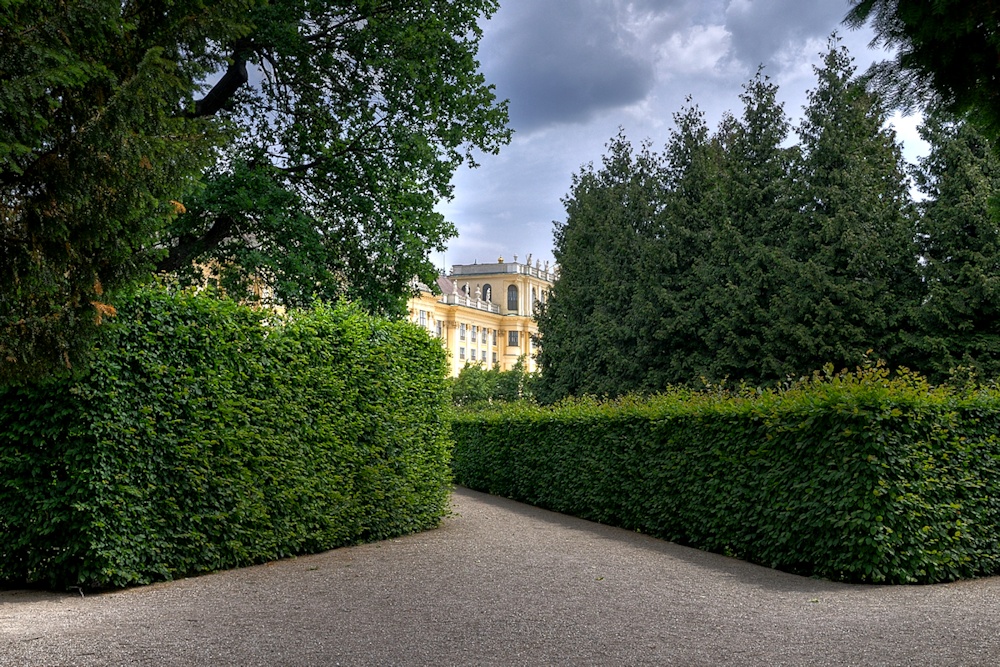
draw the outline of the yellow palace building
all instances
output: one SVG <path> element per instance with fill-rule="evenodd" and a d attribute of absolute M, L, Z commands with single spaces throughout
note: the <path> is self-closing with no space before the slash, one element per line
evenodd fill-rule
<path fill-rule="evenodd" d="M 519 263 L 515 254 L 513 262 L 505 262 L 501 256 L 496 263 L 463 265 L 453 265 L 450 275 L 438 277 L 437 284 L 440 294 L 434 294 L 428 286 L 418 283 L 419 293 L 408 302 L 409 319 L 438 337 L 449 354 L 451 375 L 456 376 L 467 363 L 479 363 L 488 368 L 498 365 L 501 370 L 510 370 L 523 355 L 528 372 L 536 371 L 535 353 L 538 329 L 534 319 L 536 304 L 546 301 L 557 270 L 537 261 L 532 266 L 530 253 L 525 263 Z"/>

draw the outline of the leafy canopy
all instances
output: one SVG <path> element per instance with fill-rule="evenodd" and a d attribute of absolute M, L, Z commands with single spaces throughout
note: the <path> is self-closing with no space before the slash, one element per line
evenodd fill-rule
<path fill-rule="evenodd" d="M 111 312 L 104 296 L 148 280 L 154 270 L 170 271 L 201 282 L 205 268 L 237 297 L 266 282 L 277 301 L 296 306 L 317 297 L 347 296 L 376 312 L 399 312 L 414 274 L 429 280 L 434 269 L 425 258 L 455 231 L 432 207 L 451 194 L 450 175 L 478 151 L 493 152 L 509 140 L 505 109 L 477 69 L 478 22 L 497 9 L 495 0 L 66 0 L 11 0 L 0 4 L 0 287 L 0 379 L 43 374 L 81 359 L 97 321 Z"/>

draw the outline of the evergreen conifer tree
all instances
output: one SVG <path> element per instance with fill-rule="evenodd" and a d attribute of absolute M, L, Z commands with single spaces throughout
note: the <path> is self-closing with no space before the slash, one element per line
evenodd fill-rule
<path fill-rule="evenodd" d="M 571 192 L 564 200 L 567 212 L 566 222 L 556 224 L 554 254 L 561 272 L 537 318 L 544 343 L 537 359 L 543 372 L 539 394 L 541 400 L 552 400 L 567 395 L 614 395 L 641 387 L 644 368 L 636 353 L 640 328 L 634 319 L 633 300 L 640 285 L 635 270 L 636 255 L 650 229 L 659 198 L 657 157 L 644 145 L 636 152 L 622 132 L 610 142 L 600 170 L 589 164 L 574 176 Z"/>
<path fill-rule="evenodd" d="M 745 86 L 740 98 L 744 105 L 742 117 L 729 116 L 722 121 L 717 137 L 721 150 L 720 194 L 721 200 L 720 215 L 715 218 L 709 260 L 703 263 L 706 308 L 710 314 L 709 345 L 714 352 L 712 365 L 705 375 L 715 380 L 730 377 L 759 381 L 780 377 L 786 369 L 782 358 L 771 349 L 772 301 L 777 298 L 782 277 L 781 247 L 786 238 L 790 214 L 789 169 L 792 150 L 783 147 L 791 126 L 777 98 L 778 87 L 759 71 Z"/>
<path fill-rule="evenodd" d="M 688 104 L 674 115 L 674 126 L 661 161 L 659 197 L 661 201 L 651 222 L 650 234 L 642 239 L 634 269 L 641 281 L 633 302 L 633 320 L 641 327 L 636 354 L 645 364 L 642 389 L 656 391 L 672 384 L 683 384 L 705 373 L 714 356 L 707 342 L 708 318 L 703 299 L 705 292 L 701 268 L 706 259 L 710 245 L 713 221 L 719 216 L 719 145 L 711 139 L 702 111 L 688 99 Z"/>
<path fill-rule="evenodd" d="M 915 362 L 921 370 L 937 381 L 945 380 L 959 365 L 974 370 L 982 380 L 1000 377 L 1000 225 L 997 194 L 1000 190 L 1000 162 L 990 142 L 971 124 L 931 114 L 921 129 L 921 137 L 932 146 L 915 171 L 917 184 L 927 197 L 920 205 L 919 235 L 926 295 L 916 314 Z"/>
<path fill-rule="evenodd" d="M 840 368 L 862 363 L 868 350 L 891 363 L 898 348 L 907 312 L 918 297 L 919 283 L 915 237 L 915 214 L 899 145 L 891 128 L 886 127 L 886 111 L 853 75 L 855 70 L 848 52 L 833 39 L 821 67 L 816 68 L 817 87 L 811 91 L 799 130 L 801 154 L 794 173 L 798 212 L 787 234 L 785 279 L 772 331 L 773 341 L 784 341 L 784 349 L 775 351 L 795 374 L 805 374 L 831 363 Z"/>

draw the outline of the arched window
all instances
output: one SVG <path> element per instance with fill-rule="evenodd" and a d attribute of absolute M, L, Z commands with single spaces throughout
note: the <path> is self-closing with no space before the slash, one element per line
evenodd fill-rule
<path fill-rule="evenodd" d="M 509 285 L 507 292 L 507 309 L 510 311 L 518 311 L 518 288 L 514 285 Z"/>

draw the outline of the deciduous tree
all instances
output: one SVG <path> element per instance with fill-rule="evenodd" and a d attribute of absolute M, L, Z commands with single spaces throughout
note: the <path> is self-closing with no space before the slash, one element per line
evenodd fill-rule
<path fill-rule="evenodd" d="M 0 346 L 0 377 L 9 378 L 68 364 L 87 346 L 87 334 L 108 311 L 104 295 L 148 279 L 154 269 L 183 270 L 194 262 L 217 267 L 229 288 L 249 284 L 253 274 L 273 284 L 280 299 L 295 304 L 313 296 L 346 295 L 376 311 L 393 312 L 403 303 L 413 274 L 429 279 L 434 270 L 425 257 L 455 231 L 432 207 L 449 194 L 451 173 L 477 151 L 493 152 L 508 139 L 505 104 L 499 103 L 477 69 L 478 21 L 496 10 L 496 0 L 66 0 L 12 0 L 0 8 Z"/>

